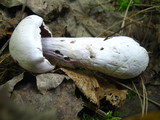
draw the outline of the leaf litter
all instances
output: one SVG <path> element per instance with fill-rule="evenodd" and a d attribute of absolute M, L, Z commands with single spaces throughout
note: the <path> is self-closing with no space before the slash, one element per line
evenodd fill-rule
<path fill-rule="evenodd" d="M 98 105 L 99 105 L 99 95 L 98 95 L 100 91 L 99 92 L 100 88 L 100 87 L 95 77 L 87 71 L 77 70 L 71 70 L 63 68 L 60 69 L 65 72 L 74 82 L 81 92 L 94 103 Z"/>
<path fill-rule="evenodd" d="M 62 74 L 59 84 L 58 82 L 58 86 L 55 90 L 54 86 L 56 88 L 57 84 L 53 79 L 57 78 L 58 75 L 53 73 L 52 75 L 48 74 L 45 74 L 37 77 L 39 81 L 41 79 L 47 80 L 44 86 L 40 85 L 40 87 L 36 85 L 37 80 L 34 76 L 23 73 L 15 77 L 3 85 L 2 85 L 0 90 L 1 90 L 5 89 L 7 93 L 12 93 L 10 97 L 12 101 L 16 104 L 20 105 L 24 105 L 32 107 L 36 112 L 44 112 L 55 111 L 56 113 L 57 119 L 61 120 L 76 119 L 78 114 L 82 109 L 83 107 L 82 108 L 83 103 L 81 99 L 78 99 L 75 95 L 75 90 L 76 88 L 74 83 L 70 80 L 64 79 L 64 77 L 67 78 L 67 76 L 63 75 Z M 48 80 L 45 79 L 50 78 L 51 78 L 52 82 Z M 36 88 L 40 88 L 41 92 Z M 43 94 L 39 93 L 43 92 Z M 46 88 L 43 87 L 45 86 Z"/>
<path fill-rule="evenodd" d="M 110 83 L 109 81 L 105 80 L 98 80 L 94 75 L 92 72 L 85 70 L 72 70 L 64 68 L 61 68 L 61 70 L 65 72 L 74 82 L 81 92 L 92 102 L 98 105 L 99 107 L 100 103 L 100 100 L 106 97 L 106 101 L 107 99 L 112 105 L 116 107 L 120 107 L 124 102 L 126 98 L 127 92 L 127 90 L 121 90 L 117 89 L 115 85 Z"/>
<path fill-rule="evenodd" d="M 38 77 L 37 78 L 37 86 L 36 86 L 43 95 L 40 94 L 36 91 L 29 88 L 24 87 L 24 89 L 20 90 L 15 89 L 16 84 L 20 82 L 23 78 L 22 75 L 17 76 L 12 79 L 16 83 L 9 84 L 10 87 L 9 92 L 13 92 L 13 96 L 15 95 L 19 101 L 22 100 L 21 102 L 26 103 L 24 102 L 32 104 L 30 105 L 39 104 L 39 106 L 35 108 L 42 110 L 44 108 L 40 108 L 40 105 L 46 106 L 45 105 L 54 101 L 58 101 L 56 106 L 50 106 L 52 107 L 60 109 L 61 115 L 68 117 L 69 112 L 72 105 L 77 106 L 77 111 L 73 112 L 74 116 L 80 111 L 81 107 L 78 105 L 82 103 L 81 99 L 76 99 L 74 91 L 75 89 L 74 83 L 88 99 L 92 102 L 98 105 L 100 104 L 100 100 L 104 98 L 109 101 L 113 105 L 117 107 L 121 106 L 124 102 L 127 94 L 126 90 L 121 90 L 117 89 L 115 85 L 108 82 L 108 80 L 103 80 L 94 76 L 93 74 L 88 71 L 80 71 L 64 69 L 62 70 L 75 82 L 68 85 L 69 81 L 63 80 L 66 77 L 61 77 L 54 83 L 51 82 L 54 75 L 48 74 L 43 74 Z M 63 36 L 66 31 L 72 36 L 96 36 L 100 34 L 99 32 L 104 31 L 102 26 L 97 22 L 90 16 L 85 16 L 84 13 L 88 13 L 87 9 L 92 1 L 90 0 L 83 0 L 85 1 L 71 2 L 69 5 L 74 12 L 70 12 L 61 18 L 60 16 L 50 24 L 50 28 L 55 32 L 57 36 Z M 55 18 L 54 16 L 48 17 L 52 14 L 49 14 L 55 11 L 59 11 L 55 14 L 59 14 L 62 11 L 63 7 L 59 2 L 54 2 L 57 4 L 48 4 L 52 1 L 43 0 L 47 3 L 44 4 L 40 0 L 38 7 L 34 7 L 32 7 L 35 0 L 33 0 L 29 6 L 28 2 L 27 5 L 31 10 L 40 15 L 47 19 L 51 18 Z M 9 25 L 8 25 L 9 21 L 2 23 L 8 26 L 1 30 L 0 39 L 8 34 L 7 31 L 11 28 L 17 24 L 18 20 L 16 20 L 13 25 L 11 21 Z M 109 11 L 106 18 L 105 25 L 108 21 L 109 26 L 113 24 L 116 20 L 108 20 L 114 18 L 108 15 L 110 13 Z M 47 4 L 48 6 L 44 12 L 44 7 L 39 7 L 40 6 L 44 6 Z M 52 5 L 59 6 L 57 7 L 53 7 L 50 9 Z M 41 99 L 45 96 L 46 100 Z M 48 101 L 50 98 L 55 100 Z M 112 15 L 116 16 L 114 11 Z M 62 103 L 62 105 L 58 106 L 59 103 Z M 65 105 L 64 112 L 62 109 Z M 71 99 L 74 99 L 72 104 Z M 74 102 L 80 100 L 80 101 L 76 103 Z M 42 82 L 41 85 L 38 82 Z M 61 96 L 62 94 L 62 98 L 58 98 Z M 58 24 L 56 22 L 59 20 Z M 68 105 L 67 102 L 71 104 Z M 53 25 L 55 22 L 55 26 Z M 59 27 L 57 26 L 62 25 Z M 138 32 L 140 31 L 135 30 Z M 49 78 L 50 80 L 46 79 Z M 69 101 L 66 100 L 70 99 Z"/>
<path fill-rule="evenodd" d="M 36 81 L 38 89 L 41 93 L 46 92 L 46 91 L 57 87 L 64 81 L 62 80 L 69 78 L 65 75 L 61 75 L 56 73 L 48 73 L 44 74 L 41 74 L 36 76 L 37 81 Z"/>
<path fill-rule="evenodd" d="M 20 82 L 23 78 L 24 77 L 24 73 L 22 73 L 19 75 L 14 77 L 10 80 L 4 84 L 0 86 L 0 91 L 2 89 L 6 89 L 8 96 L 10 96 L 10 93 L 13 92 L 15 85 Z"/>
<path fill-rule="evenodd" d="M 48 109 L 50 108 L 50 104 L 52 104 L 56 109 L 63 108 L 60 113 L 58 111 L 58 116 L 61 113 L 69 115 L 73 114 L 71 113 L 64 113 L 68 110 L 65 109 L 70 109 L 74 106 L 76 110 L 74 110 L 76 115 L 78 114 L 83 107 L 82 106 L 83 103 L 82 100 L 77 98 L 75 94 L 75 84 L 79 89 L 91 102 L 95 104 L 100 105 L 100 100 L 104 98 L 108 101 L 114 106 L 119 107 L 123 104 L 126 98 L 127 92 L 126 90 L 118 90 L 115 85 L 106 80 L 98 79 L 93 74 L 93 73 L 87 70 L 72 70 L 64 68 L 60 68 L 66 75 L 54 73 L 41 74 L 36 76 L 36 81 L 35 85 L 37 86 L 29 85 L 30 86 L 25 85 L 20 89 L 14 89 L 17 84 L 21 81 L 24 81 L 24 73 L 21 74 L 15 77 L 11 80 L 6 83 L 2 86 L 1 87 L 7 86 L 8 87 L 8 91 L 9 93 L 13 92 L 12 95 L 12 99 L 13 97 L 16 102 L 16 103 L 23 104 L 21 103 L 31 104 L 39 110 L 43 110 L 47 108 Z M 40 103 L 43 101 L 44 106 L 42 108 L 40 104 Z M 67 79 L 72 78 L 73 82 Z M 44 94 L 37 93 L 37 90 Z M 29 82 L 29 84 L 33 84 L 32 82 Z M 51 99 L 51 103 L 49 102 Z M 75 105 L 79 107 L 75 107 L 75 106 Z M 70 112 L 73 111 L 69 110 Z M 36 103 L 34 102 L 37 101 Z M 61 118 L 64 119 L 66 118 Z"/>

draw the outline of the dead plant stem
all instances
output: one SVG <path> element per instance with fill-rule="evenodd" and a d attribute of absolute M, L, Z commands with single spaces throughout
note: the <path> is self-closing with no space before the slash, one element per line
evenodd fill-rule
<path fill-rule="evenodd" d="M 125 12 L 124 16 L 121 27 L 122 29 L 125 25 L 125 21 L 127 17 L 128 11 L 132 2 L 132 0 L 130 0 L 130 1 Z M 121 35 L 123 33 L 123 29 L 120 33 Z"/>
<path fill-rule="evenodd" d="M 144 95 L 143 100 L 143 115 L 146 114 L 147 114 L 148 108 L 148 97 L 146 88 L 144 82 L 144 78 L 141 76 L 140 78 L 141 80 L 143 92 L 143 97 Z"/>
<path fill-rule="evenodd" d="M 146 103 L 145 98 L 145 90 L 144 83 L 143 79 L 141 79 L 142 91 L 143 100 L 142 103 L 142 116 L 144 116 L 145 110 L 145 103 L 146 105 L 145 101 Z"/>
<path fill-rule="evenodd" d="M 124 84 L 117 81 L 113 79 L 111 80 L 118 84 L 136 93 L 137 95 L 138 93 L 130 87 Z M 148 101 L 158 106 L 159 107 L 160 107 L 160 103 L 156 102 L 153 100 L 149 98 L 148 97 Z M 143 95 L 141 94 L 140 95 L 143 99 Z"/>
<path fill-rule="evenodd" d="M 8 45 L 9 43 L 9 38 L 0 50 L 0 56 L 2 54 L 5 49 Z"/>
<path fill-rule="evenodd" d="M 105 117 L 106 113 L 94 105 L 90 104 L 92 103 L 84 102 L 84 106 L 95 112 L 103 117 Z"/>
<path fill-rule="evenodd" d="M 138 90 L 133 81 L 132 80 L 132 84 L 135 90 L 136 91 L 140 101 L 141 107 L 142 110 L 143 102 L 142 104 L 142 99 Z"/>
<path fill-rule="evenodd" d="M 128 20 L 138 15 L 139 14 L 144 13 L 149 10 L 156 8 L 157 8 L 157 6 L 153 6 L 148 8 L 147 8 L 137 12 L 134 14 L 130 16 L 125 18 L 125 20 Z M 122 21 L 123 23 L 123 20 L 119 20 L 121 21 L 115 23 L 115 24 L 112 25 L 108 28 L 98 35 L 97 36 L 97 37 L 102 35 L 103 34 L 108 32 L 106 31 L 108 31 L 115 26 L 121 23 Z"/>

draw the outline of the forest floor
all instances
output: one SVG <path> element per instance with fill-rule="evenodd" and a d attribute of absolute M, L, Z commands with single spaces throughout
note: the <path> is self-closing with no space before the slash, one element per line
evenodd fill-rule
<path fill-rule="evenodd" d="M 38 120 L 43 119 L 47 120 L 51 119 L 66 120 L 78 119 L 85 120 L 117 120 L 122 119 L 139 114 L 143 115 L 152 112 L 160 112 L 160 52 L 160 2 L 155 0 L 95 0 L 94 2 L 91 0 L 58 0 L 60 1 L 52 0 L 44 0 L 37 2 L 36 0 L 28 1 L 22 3 L 17 0 L 8 3 L 7 0 L 0 1 L 0 83 L 1 87 L 0 102 L 0 120 L 13 120 L 18 118 L 23 119 L 34 119 Z M 150 60 L 147 69 L 139 76 L 132 79 L 122 80 L 103 75 L 102 76 L 105 82 L 94 77 L 94 74 L 82 71 L 70 70 L 59 67 L 56 70 L 46 74 L 37 74 L 26 71 L 13 60 L 9 52 L 9 40 L 17 24 L 25 17 L 34 14 L 42 17 L 45 23 L 51 31 L 54 37 L 104 37 L 109 38 L 115 36 L 128 36 L 133 38 L 143 46 L 148 52 Z M 91 89 L 96 89 L 95 82 L 97 86 L 107 90 L 113 90 L 111 93 L 118 96 L 119 100 L 114 104 L 110 98 L 106 99 L 108 96 L 108 92 L 102 97 L 98 91 Z M 52 85 L 54 80 L 58 80 L 62 83 L 55 88 Z M 45 87 L 41 84 L 45 83 Z M 99 99 L 100 95 L 103 99 Z M 104 83 L 105 87 L 102 85 Z"/>

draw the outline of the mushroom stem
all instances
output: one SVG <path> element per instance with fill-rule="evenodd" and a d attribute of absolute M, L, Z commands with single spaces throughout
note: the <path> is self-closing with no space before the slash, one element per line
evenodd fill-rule
<path fill-rule="evenodd" d="M 62 59 L 67 62 L 80 61 L 84 63 L 88 63 L 90 60 L 94 58 L 96 53 L 93 53 L 96 51 L 92 51 L 93 49 L 96 50 L 99 45 L 97 44 L 101 44 L 101 43 L 105 38 L 82 37 L 76 38 L 58 37 L 56 38 L 42 38 L 42 40 L 43 54 L 46 55 L 57 57 L 57 58 Z M 101 47 L 100 49 L 102 49 Z M 98 46 L 95 46 L 96 45 Z"/>
<path fill-rule="evenodd" d="M 124 79 L 132 78 L 137 76 L 143 71 L 146 69 L 149 60 L 147 51 L 131 38 L 123 36 L 117 36 L 119 37 L 114 37 L 107 40 L 104 40 L 105 38 L 82 37 L 78 38 L 68 38 L 64 37 L 52 38 L 42 38 L 43 53 L 44 55 L 53 57 L 55 61 L 52 62 L 56 63 L 58 60 L 58 64 L 62 62 L 61 66 L 73 65 L 76 66 L 86 68 L 104 73 L 111 76 L 119 78 Z"/>

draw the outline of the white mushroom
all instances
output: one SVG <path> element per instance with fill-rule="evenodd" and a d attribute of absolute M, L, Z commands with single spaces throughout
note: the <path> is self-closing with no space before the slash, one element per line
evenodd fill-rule
<path fill-rule="evenodd" d="M 22 20 L 15 29 L 10 39 L 9 46 L 10 53 L 14 60 L 16 60 L 19 64 L 21 66 L 27 70 L 30 71 L 38 73 L 41 73 L 49 71 L 55 68 L 54 67 L 54 66 L 50 64 L 50 63 L 43 55 L 42 50 L 41 37 L 40 33 L 41 31 L 40 27 L 43 25 L 44 27 L 45 25 L 42 18 L 35 15 L 31 15 Z"/>
<path fill-rule="evenodd" d="M 147 51 L 142 47 L 136 41 L 129 37 L 121 36 L 115 37 L 105 40 L 105 38 L 89 37 L 72 38 L 60 37 L 55 38 L 49 37 L 41 38 L 40 33 L 40 26 L 43 25 L 42 18 L 37 16 L 33 15 L 32 16 L 26 17 L 17 27 L 13 33 L 10 42 L 10 51 L 13 58 L 18 61 L 21 66 L 30 71 L 35 72 L 45 72 L 50 70 L 54 68 L 54 67 L 50 65 L 48 61 L 43 57 L 42 52 L 42 46 L 43 48 L 43 55 L 49 56 L 53 58 L 55 63 L 63 66 L 72 65 L 89 69 L 97 71 L 117 78 L 124 79 L 132 78 L 137 76 L 141 74 L 145 70 L 148 65 L 149 59 Z M 30 32 L 32 34 L 25 35 Z M 28 27 L 28 22 L 31 27 Z M 37 57 L 36 52 L 39 52 Z M 48 65 L 41 65 L 42 63 Z M 65 64 L 58 64 L 63 62 Z M 23 48 L 27 46 L 27 49 Z M 37 41 L 39 43 L 34 43 Z M 30 45 L 26 45 L 29 44 L 30 42 Z"/>

